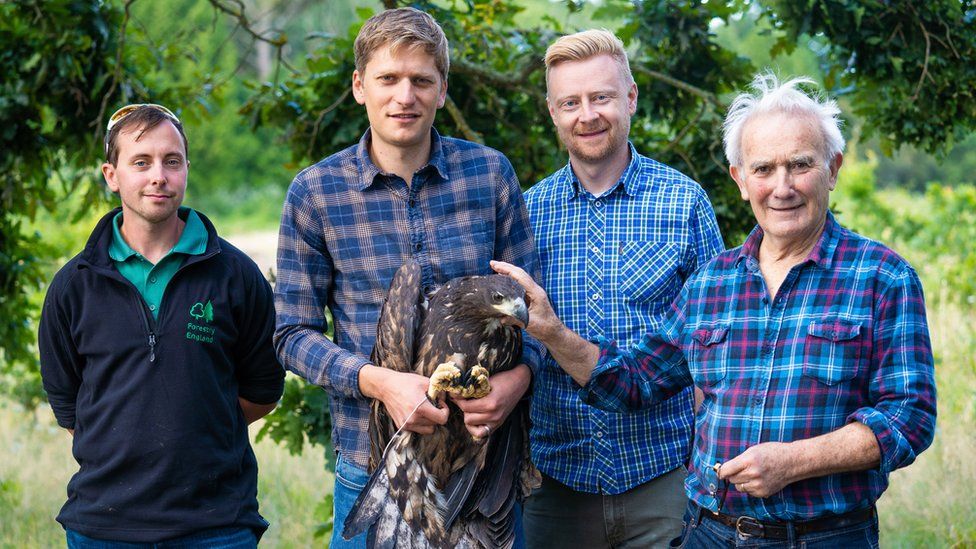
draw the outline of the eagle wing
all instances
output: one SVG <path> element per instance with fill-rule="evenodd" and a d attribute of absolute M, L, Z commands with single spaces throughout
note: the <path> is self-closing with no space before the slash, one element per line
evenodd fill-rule
<path fill-rule="evenodd" d="M 382 307 L 378 323 L 376 340 L 371 355 L 371 361 L 376 366 L 390 369 L 401 372 L 412 372 L 414 368 L 415 345 L 416 335 L 421 322 L 424 298 L 421 288 L 421 270 L 419 264 L 411 258 L 401 266 L 394 275 L 389 292 Z M 380 460 L 382 452 L 396 431 L 396 426 L 380 400 L 374 400 L 371 405 L 371 419 L 369 429 L 371 446 L 370 472 L 376 467 Z"/>

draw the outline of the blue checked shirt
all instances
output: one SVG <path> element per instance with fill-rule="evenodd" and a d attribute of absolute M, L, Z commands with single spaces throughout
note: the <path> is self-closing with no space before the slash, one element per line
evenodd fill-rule
<path fill-rule="evenodd" d="M 397 176 L 380 173 L 368 154 L 369 130 L 357 144 L 323 160 L 298 174 L 287 192 L 280 228 L 275 295 L 277 323 L 274 339 L 280 360 L 289 370 L 328 391 L 333 425 L 332 438 L 337 451 L 363 469 L 367 468 L 369 449 L 367 430 L 370 403 L 359 390 L 358 371 L 366 364 L 375 341 L 377 318 L 394 274 L 407 258 L 414 257 L 421 266 L 425 289 L 459 276 L 492 274 L 488 261 L 496 259 L 519 265 L 529 272 L 538 272 L 538 260 L 517 177 L 506 157 L 494 150 L 461 140 L 441 137 L 433 130 L 430 162 L 415 173 L 410 186 Z M 540 345 L 527 337 L 522 361 L 535 371 L 540 362 Z M 327 307 L 333 315 L 334 343 L 325 337 Z"/>
<path fill-rule="evenodd" d="M 842 228 L 829 212 L 824 232 L 806 261 L 791 268 L 774 299 L 770 299 L 757 259 L 763 233 L 757 226 L 742 247 L 721 254 L 688 281 L 661 327 L 628 351 L 602 339 L 600 361 L 583 393 L 587 401 L 606 408 L 620 410 L 642 407 L 694 384 L 703 390 L 705 399 L 696 419 L 696 434 L 686 486 L 687 495 L 700 506 L 716 511 L 722 488 L 709 465 L 726 462 L 757 443 L 797 441 L 832 432 L 853 421 L 864 423 L 876 436 L 882 457 L 878 468 L 795 481 L 769 498 L 750 497 L 729 487 L 722 512 L 768 520 L 802 520 L 853 511 L 873 504 L 887 487 L 889 472 L 908 465 L 932 442 L 937 415 L 933 360 L 920 281 L 911 266 L 888 248 Z"/>
<path fill-rule="evenodd" d="M 526 192 L 526 201 L 543 268 L 543 283 L 559 316 L 570 329 L 589 339 L 607 337 L 628 345 L 636 342 L 650 329 L 656 328 L 687 276 L 724 248 L 710 203 L 699 185 L 677 171 L 641 155 L 631 146 L 631 161 L 616 186 L 597 198 L 580 186 L 569 164 Z M 691 436 L 692 390 L 638 413 L 623 415 L 590 407 L 580 400 L 576 383 L 547 355 L 534 383 L 531 442 L 533 460 L 543 472 L 579 492 L 619 494 L 680 466 L 687 456 Z"/>

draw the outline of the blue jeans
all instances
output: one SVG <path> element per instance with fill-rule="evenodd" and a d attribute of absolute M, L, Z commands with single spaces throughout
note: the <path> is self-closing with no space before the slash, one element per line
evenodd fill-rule
<path fill-rule="evenodd" d="M 879 548 L 879 529 L 877 516 L 860 523 L 836 529 L 821 531 L 794 537 L 790 528 L 791 538 L 786 540 L 738 536 L 736 529 L 699 515 L 699 507 L 690 501 L 684 516 L 682 536 L 671 541 L 671 547 L 683 548 L 728 548 L 737 547 L 774 548 L 833 549 L 837 548 L 854 549 L 862 548 L 875 549 Z"/>
<path fill-rule="evenodd" d="M 333 496 L 334 506 L 333 534 L 330 544 L 330 549 L 366 549 L 366 532 L 360 534 L 349 540 L 345 540 L 341 534 L 347 517 L 369 478 L 367 473 L 340 455 L 337 461 Z M 515 510 L 516 524 L 516 531 L 513 549 L 524 549 L 526 545 L 522 526 L 521 507 L 517 506 Z"/>
<path fill-rule="evenodd" d="M 72 549 L 253 549 L 257 547 L 257 539 L 254 533 L 250 528 L 237 527 L 211 529 L 155 543 L 140 543 L 113 541 L 90 538 L 70 529 L 66 530 L 67 548 Z"/>
<path fill-rule="evenodd" d="M 342 531 L 347 517 L 369 478 L 368 473 L 344 458 L 340 455 L 337 460 L 333 496 L 333 532 L 329 547 L 333 549 L 366 549 L 367 532 L 362 533 L 349 540 L 345 540 L 342 536 Z"/>

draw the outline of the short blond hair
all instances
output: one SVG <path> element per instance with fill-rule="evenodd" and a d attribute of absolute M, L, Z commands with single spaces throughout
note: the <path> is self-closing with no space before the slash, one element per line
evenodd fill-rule
<path fill-rule="evenodd" d="M 432 16 L 413 7 L 386 10 L 375 15 L 366 21 L 360 30 L 354 43 L 354 58 L 356 70 L 362 74 L 371 57 L 379 48 L 388 46 L 394 54 L 404 49 L 419 48 L 434 58 L 436 67 L 446 84 L 449 70 L 449 48 L 447 39 L 442 29 Z"/>
<path fill-rule="evenodd" d="M 605 29 L 591 29 L 560 37 L 547 48 L 544 59 L 546 70 L 546 80 L 548 88 L 549 73 L 552 68 L 564 62 L 581 61 L 600 55 L 608 55 L 615 60 L 621 69 L 621 73 L 627 85 L 633 84 L 634 80 L 629 65 L 629 60 L 622 41 L 610 31 Z"/>

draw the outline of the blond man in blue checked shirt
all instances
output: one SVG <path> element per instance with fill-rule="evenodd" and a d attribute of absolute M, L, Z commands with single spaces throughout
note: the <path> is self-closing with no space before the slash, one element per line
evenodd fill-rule
<path fill-rule="evenodd" d="M 546 53 L 548 107 L 558 135 L 569 151 L 568 164 L 526 192 L 526 200 L 543 268 L 543 282 L 556 310 L 568 327 L 589 339 L 604 337 L 631 345 L 657 326 L 688 275 L 724 248 L 712 208 L 702 187 L 681 173 L 639 154 L 628 141 L 630 118 L 635 113 L 638 94 L 621 41 L 608 31 L 591 30 L 559 38 Z M 535 379 L 532 400 L 532 457 L 544 475 L 543 487 L 527 501 L 523 516 L 528 547 L 649 547 L 663 545 L 679 534 L 686 501 L 682 487 L 692 431 L 692 389 L 639 413 L 623 415 L 592 408 L 580 401 L 576 384 L 549 356 Z"/>
<path fill-rule="evenodd" d="M 365 22 L 354 44 L 356 69 L 352 76 L 353 97 L 365 108 L 370 127 L 358 143 L 324 159 L 298 174 L 289 188 L 282 217 L 275 296 L 277 312 L 275 343 L 280 359 L 287 369 L 328 391 L 333 424 L 332 440 L 338 453 L 332 548 L 365 547 L 365 534 L 348 541 L 338 535 L 353 504 L 366 482 L 369 448 L 367 429 L 370 399 L 380 399 L 398 426 L 426 435 L 448 420 L 448 407 L 438 409 L 425 400 L 429 378 L 375 367 L 368 360 L 374 343 L 379 312 L 395 271 L 411 256 L 420 264 L 425 289 L 459 276 L 490 274 L 489 260 L 501 259 L 538 274 L 538 261 L 518 180 L 508 160 L 499 152 L 471 142 L 441 136 L 432 128 L 436 112 L 446 101 L 449 60 L 447 39 L 434 18 L 411 7 L 384 11 Z M 457 401 L 469 431 L 477 437 L 500 426 L 527 390 L 532 372 L 540 362 L 539 344 L 527 337 L 521 365 L 491 378 L 492 394 L 481 399 Z M 332 312 L 335 341 L 327 340 L 326 308 Z"/>

